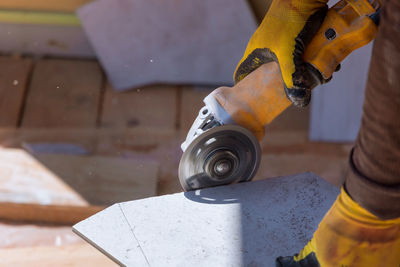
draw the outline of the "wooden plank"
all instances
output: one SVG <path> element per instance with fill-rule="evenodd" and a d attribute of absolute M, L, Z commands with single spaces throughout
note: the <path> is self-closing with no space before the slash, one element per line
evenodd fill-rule
<path fill-rule="evenodd" d="M 99 102 L 102 83 L 102 75 L 100 67 L 95 61 L 86 61 L 51 59 L 45 59 L 38 62 L 33 73 L 32 81 L 28 95 L 23 119 L 22 123 L 22 127 L 58 127 L 62 128 L 71 127 L 94 127 L 96 123 Z"/>
<path fill-rule="evenodd" d="M 65 183 L 62 179 L 31 155 L 20 149 L 8 149 L 0 148 L 0 202 L 28 203 L 39 204 L 68 205 L 86 206 L 89 203 L 77 193 L 72 187 Z"/>
<path fill-rule="evenodd" d="M 71 244 L 73 245 L 61 246 L 60 247 L 54 246 L 32 247 L 20 248 L 0 249 L 0 264 L 3 266 L 28 266 L 32 267 L 73 266 L 100 266 L 105 267 L 117 265 L 103 255 L 94 248 L 88 244 Z"/>
<path fill-rule="evenodd" d="M 10 38 L 4 38 L 0 44 L 0 51 L 6 53 L 11 53 L 32 54 L 42 56 L 46 56 L 53 55 L 61 57 L 95 58 L 95 54 L 82 28 L 78 27 L 63 26 L 45 25 L 22 24 L 0 23 L 0 35 L 7 36 Z"/>
<path fill-rule="evenodd" d="M 49 205 L 27 204 L 4 202 L 0 202 L 0 219 L 9 221 L 18 222 L 41 223 L 47 223 L 61 225 L 72 225 L 91 216 L 96 213 L 104 209 L 104 207 L 98 206 L 79 206 L 57 205 Z"/>
<path fill-rule="evenodd" d="M 0 57 L 0 70 L 1 68 L 0 77 L 0 127 L 16 127 L 18 124 L 21 111 L 23 105 L 23 101 L 27 86 L 32 67 L 32 59 L 21 59 L 2 56 L 4 57 Z"/>
<path fill-rule="evenodd" d="M 142 154 L 134 158 L 127 158 L 92 156 L 60 155 L 48 154 L 39 154 L 34 157 L 43 164 L 48 169 L 59 177 L 79 194 L 83 198 L 93 205 L 110 205 L 117 202 L 132 200 L 156 195 L 156 189 L 158 170 L 158 163 L 153 159 L 149 158 Z"/>
<path fill-rule="evenodd" d="M 28 224 L 4 222 L 0 222 L 0 236 L 2 237 L 0 240 L 0 249 L 9 248 L 14 248 L 38 246 L 62 246 L 72 244 L 83 243 L 83 240 L 73 233 L 71 231 L 71 227 L 68 225 L 58 225 L 56 226 L 51 224 L 47 225 L 39 224 Z"/>
<path fill-rule="evenodd" d="M 348 168 L 348 155 L 352 145 L 322 144 L 314 144 L 306 144 L 294 146 L 278 147 L 271 146 L 269 147 L 265 147 L 265 152 L 262 157 L 260 168 L 255 178 L 257 180 L 267 177 L 282 176 L 291 175 L 300 172 L 312 172 L 323 177 L 332 184 L 339 187 L 343 184 L 347 168 Z"/>
<path fill-rule="evenodd" d="M 0 202 L 29 203 L 52 205 L 70 205 L 85 206 L 89 203 L 95 205 L 110 205 L 118 201 L 124 201 L 156 195 L 156 189 L 158 170 L 158 164 L 155 159 L 147 156 L 143 153 L 134 158 L 50 154 L 42 154 L 32 155 L 17 149 L 1 149 L 0 154 L 0 197 Z"/>
<path fill-rule="evenodd" d="M 79 7 L 94 0 L 56 0 L 58 1 L 50 0 L 34 0 L 36 1 L 28 0 L 0 0 L 0 9 L 10 9 L 33 10 L 37 10 L 56 11 L 69 12 L 73 12 Z"/>
<path fill-rule="evenodd" d="M 52 128 L 54 129 L 38 128 L 34 129 L 30 128 L 8 129 L 2 128 L 4 129 L 0 129 L 0 146 L 7 148 L 21 148 L 24 143 L 67 143 L 82 146 L 90 152 L 96 151 L 96 145 L 99 134 L 97 129 L 93 128 L 93 129 L 87 128 L 89 129 L 62 129 Z"/>
<path fill-rule="evenodd" d="M 122 128 L 147 127 L 169 129 L 175 129 L 177 121 L 176 122 L 177 112 L 177 86 L 168 86 L 164 85 L 144 87 L 121 93 L 114 90 L 110 84 L 107 84 L 104 99 L 103 109 L 101 122 L 101 126 L 105 128 Z"/>
<path fill-rule="evenodd" d="M 42 128 L 0 129 L 0 145 L 4 147 L 13 148 L 20 148 L 23 143 L 65 143 L 72 144 L 84 147 L 90 154 L 113 155 L 122 155 L 127 152 L 134 151 L 150 152 L 158 148 L 160 144 L 169 143 L 179 138 L 176 130 L 145 127 L 136 127 L 138 128 L 118 129 L 88 129 L 59 129 L 55 128 L 51 129 Z"/>

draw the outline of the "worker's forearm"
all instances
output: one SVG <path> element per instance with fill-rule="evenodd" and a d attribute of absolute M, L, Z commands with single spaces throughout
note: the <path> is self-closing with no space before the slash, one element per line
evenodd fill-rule
<path fill-rule="evenodd" d="M 346 188 L 351 197 L 365 208 L 379 217 L 383 219 L 400 217 L 400 2 L 396 0 L 385 1 L 381 16 L 381 20 L 378 34 L 374 46 L 366 90 L 363 111 L 362 124 L 350 162 L 352 166 L 346 179 Z"/>

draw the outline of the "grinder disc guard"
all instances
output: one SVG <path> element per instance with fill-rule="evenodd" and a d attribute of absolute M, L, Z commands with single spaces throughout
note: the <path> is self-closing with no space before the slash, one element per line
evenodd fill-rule
<path fill-rule="evenodd" d="M 261 156 L 261 151 L 258 140 L 251 132 L 244 128 L 236 125 L 225 125 L 215 127 L 203 133 L 192 141 L 183 154 L 179 166 L 179 180 L 184 190 L 187 191 L 239 182 L 247 181 L 251 180 L 258 170 Z"/>

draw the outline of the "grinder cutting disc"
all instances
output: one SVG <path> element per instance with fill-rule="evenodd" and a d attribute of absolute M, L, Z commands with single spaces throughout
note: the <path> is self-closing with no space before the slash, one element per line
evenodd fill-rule
<path fill-rule="evenodd" d="M 179 166 L 179 179 L 182 186 L 185 191 L 195 190 L 197 189 L 251 180 L 258 170 L 261 156 L 261 151 L 258 140 L 251 132 L 242 127 L 234 125 L 225 125 L 215 127 L 203 133 L 192 141 L 183 154 Z"/>

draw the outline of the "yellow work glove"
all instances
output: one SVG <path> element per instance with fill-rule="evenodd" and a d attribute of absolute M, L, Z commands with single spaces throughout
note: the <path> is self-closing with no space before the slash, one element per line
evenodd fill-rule
<path fill-rule="evenodd" d="M 243 57 L 237 67 L 234 76 L 235 83 L 240 81 L 251 72 L 263 64 L 273 61 L 279 63 L 287 97 L 297 106 L 303 107 L 309 103 L 311 96 L 311 89 L 316 83 L 322 83 L 322 77 L 315 77 L 307 70 L 307 66 L 302 59 L 302 55 L 308 43 L 310 42 L 322 23 L 327 11 L 327 0 L 274 0 L 271 5 L 269 10 L 258 29 L 251 38 L 248 44 Z"/>
<path fill-rule="evenodd" d="M 329 211 L 321 222 L 312 239 L 299 254 L 291 257 L 278 257 L 276 264 L 277 267 L 365 267 L 371 266 L 400 267 L 400 218 L 389 220 L 381 220 L 369 212 L 353 201 L 342 187 L 341 193 Z"/>

